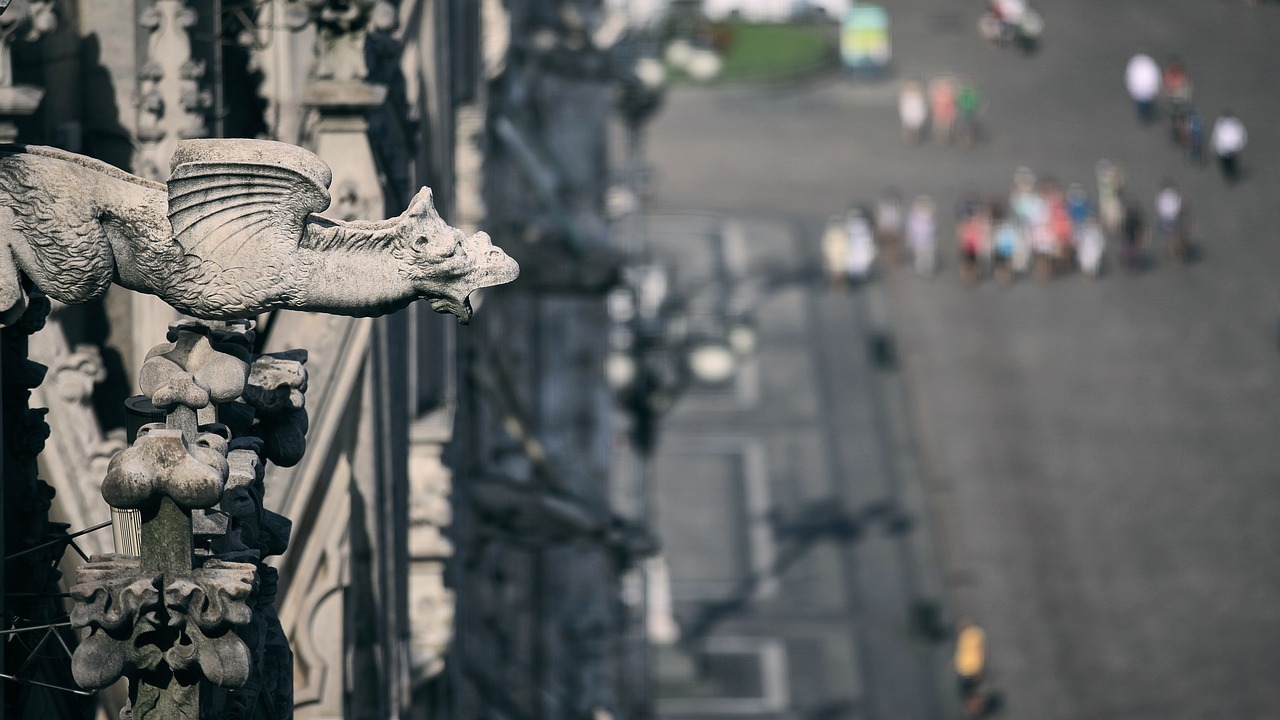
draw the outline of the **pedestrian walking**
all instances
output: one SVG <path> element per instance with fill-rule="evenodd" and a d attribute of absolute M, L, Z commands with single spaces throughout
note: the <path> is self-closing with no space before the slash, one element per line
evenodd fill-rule
<path fill-rule="evenodd" d="M 1155 204 L 1158 228 L 1160 236 L 1171 259 L 1177 262 L 1187 262 L 1189 247 L 1187 235 L 1187 213 L 1182 194 L 1171 180 L 1166 180 L 1157 195 Z"/>
<path fill-rule="evenodd" d="M 1125 72 L 1125 85 L 1140 120 L 1145 123 L 1153 121 L 1155 113 L 1155 102 L 1161 87 L 1161 71 L 1155 60 L 1148 55 L 1139 53 L 1133 56 L 1128 62 Z"/>
<path fill-rule="evenodd" d="M 962 143 L 967 147 L 974 147 L 981 141 L 981 131 L 980 120 L 983 110 L 982 99 L 977 89 L 970 83 L 961 84 L 956 97 L 957 116 L 956 121 L 956 134 Z"/>
<path fill-rule="evenodd" d="M 1083 222 L 1077 231 L 1076 240 L 1076 251 L 1077 261 L 1081 271 L 1086 277 L 1093 278 L 1100 274 L 1106 244 L 1104 235 L 1100 225 L 1096 218 L 1090 217 Z"/>
<path fill-rule="evenodd" d="M 877 244 L 891 264 L 900 258 L 905 218 L 905 210 L 902 195 L 896 188 L 889 187 L 882 191 L 876 203 L 874 219 Z"/>
<path fill-rule="evenodd" d="M 1174 232 L 1182 211 L 1182 196 L 1171 179 L 1166 179 L 1157 194 L 1155 204 L 1159 231 L 1162 236 L 1166 236 Z"/>
<path fill-rule="evenodd" d="M 982 274 L 984 258 L 989 241 L 990 223 L 985 208 L 979 206 L 966 213 L 959 221 L 956 232 L 962 275 L 967 282 L 977 282 Z"/>
<path fill-rule="evenodd" d="M 1073 182 L 1068 185 L 1066 193 L 1066 206 L 1072 226 L 1073 233 L 1094 213 L 1091 205 L 1087 191 L 1082 183 Z"/>
<path fill-rule="evenodd" d="M 922 139 L 928 115 L 928 103 L 923 84 L 915 79 L 904 82 L 899 94 L 898 109 L 902 132 L 904 141 L 913 144 L 919 143 Z"/>
<path fill-rule="evenodd" d="M 986 668 L 986 656 L 987 652 L 985 631 L 979 626 L 968 619 L 961 621 L 958 630 L 953 665 L 958 681 L 958 687 L 966 718 L 980 718 L 986 713 L 987 699 L 983 687 Z"/>
<path fill-rule="evenodd" d="M 996 278 L 1007 283 L 1014 278 L 1014 257 L 1020 241 L 1020 230 L 1017 220 L 1001 206 L 997 205 L 993 207 L 993 224 L 995 228 L 993 235 L 993 271 Z"/>
<path fill-rule="evenodd" d="M 1188 107 L 1184 119 L 1185 138 L 1186 142 L 1185 148 L 1188 160 L 1197 167 L 1204 166 L 1204 121 L 1194 107 Z"/>
<path fill-rule="evenodd" d="M 831 290 L 843 290 L 847 279 L 846 260 L 848 253 L 848 239 L 844 219 L 839 216 L 831 216 L 827 223 L 821 240 L 824 273 L 827 277 L 828 285 Z"/>
<path fill-rule="evenodd" d="M 1161 80 L 1161 90 L 1168 103 L 1171 110 L 1189 107 L 1192 101 L 1192 85 L 1185 66 L 1177 55 L 1169 57 L 1162 69 Z"/>
<path fill-rule="evenodd" d="M 848 245 L 845 260 L 845 271 L 850 282 L 855 285 L 866 280 L 869 276 L 876 256 L 876 250 L 871 223 L 866 214 L 861 208 L 851 208 L 846 215 L 846 233 Z"/>
<path fill-rule="evenodd" d="M 1020 274 L 1029 270 L 1033 257 L 1033 239 L 1034 229 L 1042 212 L 1042 201 L 1036 189 L 1036 175 L 1030 168 L 1020 167 L 1015 172 L 1008 205 L 1018 227 L 1018 238 L 1011 257 L 1011 267 L 1014 273 Z"/>
<path fill-rule="evenodd" d="M 1121 197 L 1125 182 L 1123 169 L 1119 165 L 1105 159 L 1098 161 L 1095 169 L 1098 192 L 1098 204 L 1099 220 L 1105 233 L 1114 239 L 1118 235 L 1124 215 L 1124 207 Z"/>
<path fill-rule="evenodd" d="M 1145 224 L 1141 209 L 1137 203 L 1130 203 L 1126 206 L 1121 231 L 1122 246 L 1121 250 L 1125 269 L 1131 272 L 1135 272 L 1141 269 L 1143 263 L 1142 248 L 1145 238 Z"/>
<path fill-rule="evenodd" d="M 956 82 L 949 76 L 944 75 L 936 78 L 931 82 L 929 89 L 930 112 L 932 117 L 934 138 L 939 142 L 948 144 L 952 141 L 957 111 L 956 97 L 957 93 Z"/>
<path fill-rule="evenodd" d="M 914 266 L 917 272 L 925 276 L 932 276 L 936 270 L 936 234 L 935 205 L 930 197 L 922 195 L 914 199 L 907 219 L 907 240 L 911 251 Z"/>
<path fill-rule="evenodd" d="M 1210 140 L 1214 152 L 1218 159 L 1223 177 L 1229 182 L 1235 182 L 1239 177 L 1239 155 L 1247 143 L 1247 133 L 1241 120 L 1227 109 L 1215 121 Z"/>
<path fill-rule="evenodd" d="M 1074 225 L 1071 216 L 1066 195 L 1057 184 L 1053 184 L 1051 192 L 1047 193 L 1046 205 L 1048 210 L 1050 231 L 1054 242 L 1053 252 L 1054 270 L 1060 272 L 1070 269 L 1074 264 Z"/>
<path fill-rule="evenodd" d="M 1054 192 L 1054 184 L 1047 180 L 1041 182 L 1036 192 L 1030 194 L 1026 201 L 1028 226 L 1030 231 L 1031 247 L 1033 254 L 1033 265 L 1036 277 L 1041 280 L 1047 280 L 1053 277 L 1058 253 L 1058 246 L 1055 223 L 1054 203 L 1051 202 Z"/>

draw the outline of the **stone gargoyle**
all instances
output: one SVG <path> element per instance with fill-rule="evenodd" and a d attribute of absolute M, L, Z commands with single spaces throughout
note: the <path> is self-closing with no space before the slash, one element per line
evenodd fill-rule
<path fill-rule="evenodd" d="M 471 313 L 468 296 L 473 290 L 510 282 L 518 275 L 518 266 L 482 232 L 469 237 L 444 222 L 434 209 L 430 189 L 423 188 L 399 217 L 379 222 L 333 220 L 315 215 L 329 207 L 331 170 L 319 157 L 297 146 L 267 140 L 203 139 L 182 141 L 174 154 L 168 184 L 145 180 L 93 159 L 44 146 L 0 145 L 0 324 L 8 325 L 20 316 L 27 300 L 21 274 L 50 297 L 71 305 L 100 297 L 111 283 L 158 296 L 183 313 L 207 320 L 232 320 L 280 308 L 369 317 L 395 311 L 418 299 L 427 299 L 435 311 L 453 313 L 466 323 Z"/>

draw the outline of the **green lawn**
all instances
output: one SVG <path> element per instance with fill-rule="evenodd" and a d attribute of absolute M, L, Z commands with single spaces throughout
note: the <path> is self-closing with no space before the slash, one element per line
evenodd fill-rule
<path fill-rule="evenodd" d="M 833 25 L 793 25 L 732 22 L 718 25 L 715 32 L 717 39 L 728 46 L 723 56 L 723 70 L 716 82 L 726 82 L 776 80 L 803 75 L 834 64 L 838 60 L 837 45 L 837 28 Z"/>
<path fill-rule="evenodd" d="M 733 23 L 725 26 L 731 34 L 732 43 L 724 57 L 724 67 L 720 80 L 729 81 L 751 79 L 782 78 L 810 72 L 834 61 L 837 57 L 835 44 L 836 36 L 834 28 L 826 26 L 804 25 L 805 26 Z"/>

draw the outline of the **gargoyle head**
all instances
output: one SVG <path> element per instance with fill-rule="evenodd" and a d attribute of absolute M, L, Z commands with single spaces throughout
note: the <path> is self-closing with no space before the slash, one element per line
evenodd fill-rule
<path fill-rule="evenodd" d="M 479 232 L 469 237 L 443 221 L 433 206 L 431 189 L 424 187 L 418 192 L 401 218 L 403 240 L 394 251 L 401 264 L 401 272 L 411 280 L 420 298 L 427 299 L 436 312 L 453 313 L 465 324 L 471 317 L 470 293 L 475 290 L 511 282 L 519 275 L 518 264 L 499 248 L 494 246 L 486 233 Z"/>

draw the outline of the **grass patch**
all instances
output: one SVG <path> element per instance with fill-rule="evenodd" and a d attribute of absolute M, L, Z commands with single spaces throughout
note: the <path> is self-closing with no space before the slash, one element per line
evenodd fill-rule
<path fill-rule="evenodd" d="M 725 29 L 731 38 L 729 47 L 723 58 L 724 65 L 721 77 L 725 82 L 740 79 L 785 78 L 817 69 L 834 61 L 837 56 L 835 43 L 836 37 L 835 28 L 822 25 L 788 25 L 727 23 Z"/>
<path fill-rule="evenodd" d="M 727 22 L 715 26 L 713 33 L 715 44 L 722 49 L 723 69 L 715 82 L 767 81 L 784 79 L 803 75 L 832 65 L 838 61 L 838 27 L 833 24 L 798 25 Z"/>

